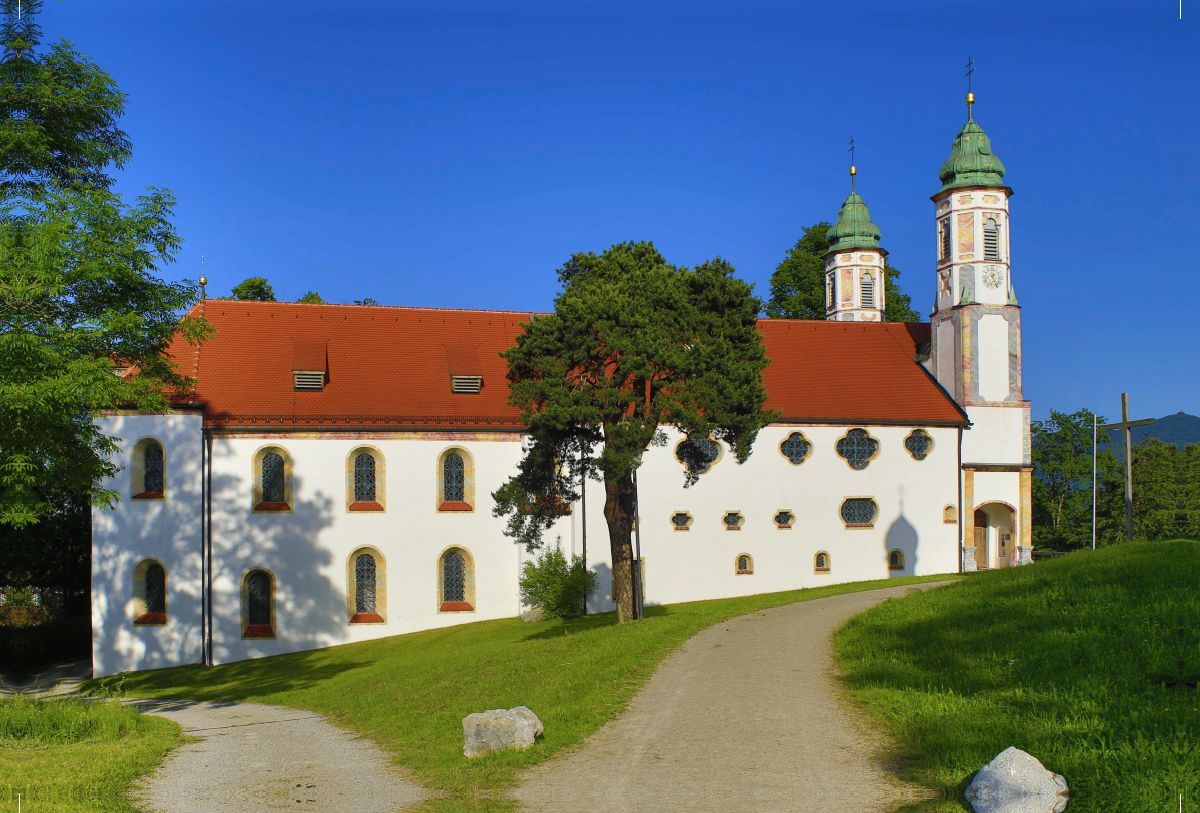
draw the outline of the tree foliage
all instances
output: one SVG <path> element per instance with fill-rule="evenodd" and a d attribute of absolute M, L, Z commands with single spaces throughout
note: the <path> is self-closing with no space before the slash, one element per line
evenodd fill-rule
<path fill-rule="evenodd" d="M 761 373 L 768 363 L 755 320 L 761 306 L 750 285 L 734 277 L 734 267 L 718 257 L 691 269 L 670 265 L 649 242 L 614 244 L 602 254 L 577 253 L 558 272 L 563 286 L 552 314 L 532 317 L 505 356 L 509 364 L 510 402 L 519 407 L 530 432 L 518 473 L 494 493 L 496 516 L 508 516 L 507 535 L 535 550 L 543 533 L 578 496 L 577 487 L 584 475 L 603 481 L 613 567 L 613 596 L 622 622 L 632 616 L 630 533 L 633 513 L 633 473 L 647 447 L 667 440 L 660 427 L 668 423 L 689 436 L 712 437 L 729 445 L 739 464 L 747 459 L 758 431 L 773 416 L 762 408 L 766 395 Z"/>
<path fill-rule="evenodd" d="M 231 294 L 234 299 L 245 301 L 277 301 L 272 287 L 264 277 L 252 277 L 233 287 Z"/>
<path fill-rule="evenodd" d="M 0 102 L 6 109 L 0 200 L 0 523 L 24 528 L 56 513 L 64 499 L 78 497 L 91 504 L 109 505 L 117 496 L 99 483 L 116 470 L 110 456 L 116 444 L 92 422 L 101 410 L 127 404 L 144 411 L 166 411 L 170 392 L 191 386 L 165 352 L 176 331 L 197 342 L 210 330 L 203 320 L 178 316 L 196 298 L 195 283 L 165 283 L 154 275 L 162 265 L 173 261 L 180 242 L 170 222 L 175 201 L 168 191 L 151 188 L 131 204 L 109 190 L 108 165 L 120 166 L 129 157 L 128 140 L 116 126 L 125 100 L 107 74 L 62 42 L 39 54 L 38 3 L 24 3 L 21 21 L 14 0 L 4 0 L 3 56 L 0 60 Z"/>
<path fill-rule="evenodd" d="M 826 308 L 825 261 L 822 257 L 828 249 L 827 233 L 832 224 L 823 221 L 803 229 L 803 234 L 774 272 L 771 279 L 771 297 L 766 306 L 767 315 L 774 318 L 826 320 Z M 911 309 L 911 298 L 903 293 L 898 283 L 899 271 L 885 261 L 885 320 L 895 322 L 923 322 L 922 315 Z"/>
<path fill-rule="evenodd" d="M 298 301 L 299 303 L 312 304 L 325 304 L 325 302 L 321 296 L 316 291 L 311 291 L 302 296 Z"/>
<path fill-rule="evenodd" d="M 587 569 L 582 556 L 574 555 L 569 558 L 561 551 L 561 540 L 552 547 L 542 548 L 534 560 L 523 562 L 519 583 L 522 604 L 541 608 L 543 618 L 550 619 L 574 617 L 582 613 L 584 598 L 597 587 L 597 575 Z"/>
<path fill-rule="evenodd" d="M 1106 420 L 1084 409 L 1068 414 L 1051 410 L 1049 421 L 1031 423 L 1032 459 L 1035 470 L 1032 485 L 1034 543 L 1041 549 L 1070 550 L 1090 546 L 1092 530 L 1092 490 L 1093 416 L 1099 424 Z M 1134 498 L 1133 511 L 1135 539 L 1158 539 L 1174 537 L 1200 538 L 1200 444 L 1190 444 L 1182 449 L 1151 437 L 1131 447 Z M 1096 462 L 1096 536 L 1098 545 L 1114 544 L 1125 540 L 1125 497 L 1123 448 L 1113 449 L 1102 434 Z"/>

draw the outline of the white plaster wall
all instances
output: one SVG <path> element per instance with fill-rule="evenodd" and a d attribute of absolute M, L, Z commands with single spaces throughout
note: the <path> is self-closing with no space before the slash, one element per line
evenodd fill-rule
<path fill-rule="evenodd" d="M 519 614 L 518 566 L 530 556 L 503 535 L 504 520 L 493 518 L 490 493 L 512 474 L 521 456 L 521 436 L 514 433 L 413 433 L 218 436 L 213 447 L 214 661 L 222 663 Z M 648 604 L 657 604 L 751 594 L 900 575 L 958 571 L 958 526 L 942 523 L 943 506 L 958 503 L 957 429 L 929 428 L 936 445 L 925 461 L 914 461 L 902 445 L 912 427 L 868 427 L 881 444 L 880 454 L 863 472 L 852 471 L 834 450 L 846 427 L 774 426 L 763 429 L 749 462 L 739 467 L 729 451 L 694 487 L 683 489 L 683 471 L 673 452 L 680 435 L 672 430 L 669 446 L 648 451 L 639 476 Z M 94 609 L 98 674 L 200 660 L 199 419 L 173 416 L 137 418 L 148 423 L 176 421 L 188 437 L 163 438 L 168 457 L 168 499 L 158 510 L 186 515 L 168 529 L 148 515 L 139 526 L 122 519 L 130 505 L 96 523 Z M 386 559 L 387 624 L 349 626 L 346 602 L 347 558 L 362 544 L 377 547 Z M 264 445 L 282 445 L 293 459 L 293 513 L 253 514 L 250 505 L 253 454 Z M 133 629 L 130 614 L 132 568 L 142 555 L 156 555 L 168 563 L 170 624 L 165 628 Z M 380 450 L 386 461 L 386 513 L 349 513 L 346 504 L 346 456 L 364 443 Z M 438 556 L 452 544 L 469 549 L 475 564 L 476 612 L 440 614 L 437 603 Z M 475 465 L 475 512 L 436 512 L 437 458 L 451 445 L 468 449 Z M 242 640 L 241 582 L 246 571 L 258 566 L 273 572 L 276 586 L 275 639 Z M 611 572 L 602 483 L 588 485 L 588 563 L 599 575 L 600 586 L 588 603 L 592 611 L 611 610 Z M 847 496 L 874 496 L 881 514 L 872 529 L 846 529 L 837 511 Z M 582 505 L 546 535 L 548 545 L 560 536 L 565 551 L 583 552 Z M 815 447 L 808 461 L 794 467 L 777 449 L 792 430 L 802 431 Z M 194 449 L 192 502 L 179 499 L 176 444 Z M 675 532 L 668 518 L 676 510 L 690 511 L 696 520 L 689 532 Z M 740 510 L 747 519 L 741 531 L 726 531 L 720 519 L 726 510 Z M 772 516 L 785 507 L 798 516 L 791 530 L 776 529 Z M 888 571 L 886 556 L 891 547 L 905 551 L 905 571 Z M 832 572 L 815 575 L 812 560 L 819 549 L 831 554 Z M 735 575 L 735 557 L 744 552 L 754 557 L 754 575 Z M 149 542 L 164 537 L 177 555 Z M 115 481 L 128 491 L 128 475 Z"/>
<path fill-rule="evenodd" d="M 835 442 L 845 434 L 846 427 L 810 426 L 770 426 L 761 431 L 751 458 L 739 467 L 729 450 L 696 484 L 685 490 L 682 465 L 674 458 L 674 446 L 683 436 L 671 429 L 668 446 L 648 451 L 639 474 L 642 555 L 646 561 L 646 603 L 660 604 L 779 591 L 823 584 L 958 571 L 958 526 L 943 523 L 943 506 L 958 505 L 957 429 L 929 428 L 936 446 L 924 461 L 915 461 L 902 446 L 912 427 L 867 427 L 881 443 L 880 455 L 863 471 L 853 471 L 835 452 Z M 589 484 L 588 529 L 589 563 L 607 576 L 608 536 L 602 514 L 603 484 Z M 872 529 L 847 529 L 838 514 L 843 499 L 853 496 L 872 496 L 880 505 L 880 516 Z M 777 449 L 791 431 L 802 431 L 814 447 L 805 463 L 794 467 Z M 689 511 L 695 519 L 689 532 L 674 531 L 669 518 L 676 511 Z M 728 510 L 739 510 L 747 519 L 741 531 L 726 531 L 721 519 Z M 588 605 L 597 610 L 613 609 L 608 579 Z M 785 507 L 798 517 L 791 530 L 778 530 L 771 517 Z M 886 556 L 893 547 L 905 551 L 905 571 L 888 571 Z M 813 557 L 822 549 L 832 555 L 831 573 L 814 574 Z M 736 575 L 735 557 L 742 552 L 754 557 L 754 575 Z M 581 528 L 576 519 L 575 536 L 578 553 Z"/>
<path fill-rule="evenodd" d="M 977 326 L 978 334 L 978 354 L 979 394 L 981 399 L 991 401 L 1002 401 L 1008 397 L 1010 392 L 1009 367 L 1009 322 L 1000 314 L 985 314 L 979 318 Z"/>
<path fill-rule="evenodd" d="M 1024 405 L 1015 403 L 1012 407 L 969 406 L 965 408 L 973 426 L 963 434 L 963 462 L 994 465 L 1025 465 L 1024 436 Z"/>
<path fill-rule="evenodd" d="M 521 436 L 515 433 L 397 433 L 378 435 L 332 434 L 322 437 L 218 437 L 214 445 L 214 659 L 217 663 L 368 639 L 518 614 L 518 547 L 503 534 L 504 521 L 493 518 L 491 492 L 512 474 L 521 455 Z M 348 556 L 362 544 L 377 547 L 386 559 L 387 624 L 349 626 L 346 599 Z M 256 450 L 267 444 L 284 446 L 294 465 L 294 504 L 292 514 L 251 514 L 251 461 Z M 346 509 L 346 455 L 364 443 L 380 449 L 386 461 L 386 513 L 351 513 Z M 272 640 L 241 639 L 241 582 L 246 571 L 257 566 L 271 570 L 276 580 L 276 637 Z M 470 513 L 436 512 L 437 463 L 440 453 L 453 446 L 465 448 L 473 456 L 475 469 L 475 511 Z M 476 609 L 474 613 L 440 613 L 437 601 L 439 556 L 451 545 L 469 550 L 475 565 Z M 549 534 L 570 533 L 567 520 Z"/>
<path fill-rule="evenodd" d="M 197 413 L 178 413 L 167 415 L 116 415 L 99 421 L 103 432 L 120 439 L 115 461 L 122 467 L 106 485 L 119 491 L 120 500 L 113 510 L 93 509 L 92 534 L 92 580 L 91 599 L 94 675 L 101 676 L 123 671 L 158 668 L 202 661 L 201 640 L 201 416 Z M 165 626 L 133 626 L 133 570 L 143 558 L 158 558 L 167 569 L 168 621 Z M 164 446 L 165 492 L 162 501 L 130 501 L 130 452 L 137 440 L 154 436 Z"/>

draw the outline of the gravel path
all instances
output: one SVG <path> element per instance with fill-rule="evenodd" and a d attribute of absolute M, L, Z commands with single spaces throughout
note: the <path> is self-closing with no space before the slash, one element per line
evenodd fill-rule
<path fill-rule="evenodd" d="M 140 808 L 158 813 L 250 813 L 287 809 L 335 813 L 392 813 L 406 809 L 430 796 L 424 789 L 408 780 L 372 742 L 337 728 L 312 712 L 250 703 L 171 701 L 138 701 L 143 711 L 177 721 L 188 736 L 201 739 L 173 750 L 155 773 L 144 779 L 135 794 Z"/>
<path fill-rule="evenodd" d="M 889 810 L 897 801 L 921 797 L 919 791 L 899 785 L 880 762 L 884 745 L 841 700 L 834 673 L 831 634 L 849 618 L 881 601 L 919 588 L 901 587 L 847 594 L 780 607 L 731 620 L 701 632 L 666 659 L 621 717 L 604 727 L 577 752 L 526 771 L 521 786 L 510 793 L 530 810 L 548 813 L 625 813 L 636 810 L 686 810 L 690 813 L 751 813 L 852 811 L 860 813 Z"/>

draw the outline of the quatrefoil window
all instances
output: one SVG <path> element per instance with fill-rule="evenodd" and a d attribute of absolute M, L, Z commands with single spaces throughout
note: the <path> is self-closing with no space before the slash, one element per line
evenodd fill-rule
<path fill-rule="evenodd" d="M 675 513 L 671 517 L 671 521 L 675 531 L 688 531 L 693 521 L 693 517 L 689 513 L 680 511 Z"/>
<path fill-rule="evenodd" d="M 799 465 L 805 461 L 811 453 L 812 445 L 801 432 L 793 432 L 780 444 L 780 452 L 794 465 Z"/>
<path fill-rule="evenodd" d="M 905 439 L 904 444 L 906 449 L 914 459 L 920 461 L 925 459 L 933 447 L 933 440 L 925 430 L 919 428 L 912 431 Z"/>
<path fill-rule="evenodd" d="M 744 523 L 744 516 L 740 512 L 730 511 L 725 514 L 722 520 L 727 530 L 739 530 Z"/>
<path fill-rule="evenodd" d="M 857 428 L 848 431 L 844 437 L 838 440 L 836 447 L 837 454 L 845 459 L 851 468 L 857 471 L 864 470 L 878 454 L 880 445 L 878 440 L 868 434 L 865 429 Z"/>
<path fill-rule="evenodd" d="M 787 510 L 781 510 L 775 514 L 773 519 L 779 529 L 790 529 L 795 521 L 795 515 L 791 512 Z"/>
<path fill-rule="evenodd" d="M 710 438 L 702 437 L 689 437 L 679 443 L 676 447 L 675 453 L 678 460 L 685 465 L 690 472 L 695 475 L 701 475 L 709 471 L 721 456 L 721 449 L 720 444 Z"/>

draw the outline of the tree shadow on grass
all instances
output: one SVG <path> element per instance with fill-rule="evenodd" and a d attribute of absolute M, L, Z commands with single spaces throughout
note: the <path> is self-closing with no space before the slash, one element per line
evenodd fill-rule
<path fill-rule="evenodd" d="M 86 681 L 81 687 L 83 691 L 101 695 L 118 691 L 135 697 L 171 698 L 210 701 L 240 701 L 289 692 L 306 690 L 357 668 L 373 666 L 373 662 L 366 660 L 342 660 L 330 656 L 329 650 L 317 650 L 255 659 L 212 667 L 191 665 L 146 671 L 130 675 L 119 675 Z"/>

